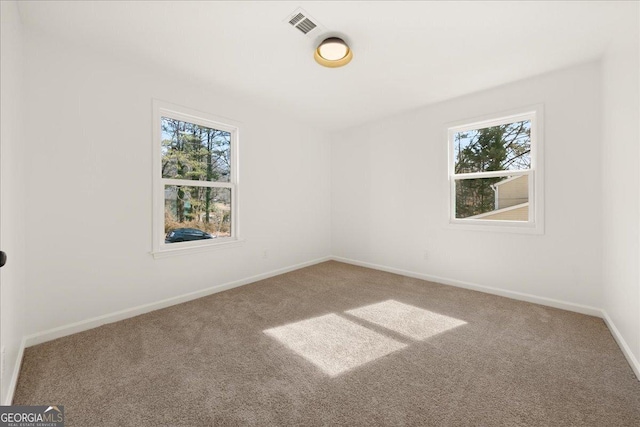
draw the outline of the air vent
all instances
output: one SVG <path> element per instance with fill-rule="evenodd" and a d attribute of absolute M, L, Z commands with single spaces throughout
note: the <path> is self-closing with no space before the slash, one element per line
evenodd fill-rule
<path fill-rule="evenodd" d="M 300 21 L 306 17 L 301 13 L 299 13 L 293 17 L 289 22 L 290 24 L 294 26 Z"/>
<path fill-rule="evenodd" d="M 295 27 L 305 34 L 309 33 L 312 30 L 317 26 L 314 22 L 307 18 L 306 18 Z"/>
<path fill-rule="evenodd" d="M 317 20 L 309 16 L 306 12 L 301 9 L 297 9 L 286 18 L 286 21 L 291 25 L 306 35 L 313 32 L 314 34 L 318 32 L 319 25 Z"/>

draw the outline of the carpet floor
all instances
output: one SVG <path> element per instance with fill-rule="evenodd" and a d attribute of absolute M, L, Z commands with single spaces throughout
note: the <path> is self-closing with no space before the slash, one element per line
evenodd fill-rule
<path fill-rule="evenodd" d="M 337 426 L 640 426 L 640 385 L 602 319 L 331 261 L 28 348 L 25 353 L 14 401 L 16 405 L 65 405 L 66 426 Z"/>

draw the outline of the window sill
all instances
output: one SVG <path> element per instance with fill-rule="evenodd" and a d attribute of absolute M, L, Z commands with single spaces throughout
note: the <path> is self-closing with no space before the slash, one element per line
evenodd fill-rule
<path fill-rule="evenodd" d="M 472 231 L 486 231 L 502 233 L 504 232 L 509 233 L 543 235 L 544 231 L 542 224 L 528 224 L 530 223 L 519 224 L 506 221 L 498 223 L 493 222 L 489 224 L 484 224 L 477 221 L 471 222 L 457 220 L 450 220 L 447 228 L 455 230 Z"/>
<path fill-rule="evenodd" d="M 185 246 L 173 248 L 166 248 L 151 252 L 154 259 L 158 259 L 177 256 L 225 249 L 243 246 L 245 240 L 240 238 L 236 239 L 213 243 L 190 246 Z"/>

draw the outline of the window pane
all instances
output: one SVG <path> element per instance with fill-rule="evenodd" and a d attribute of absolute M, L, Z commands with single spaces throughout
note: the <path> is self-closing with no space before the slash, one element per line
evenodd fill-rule
<path fill-rule="evenodd" d="M 230 182 L 231 149 L 230 151 L 231 136 L 229 132 L 206 127 L 195 124 L 166 117 L 161 117 L 162 158 L 162 177 L 167 178 L 205 181 Z"/>
<path fill-rule="evenodd" d="M 220 188 L 185 186 L 165 186 L 164 192 L 165 204 L 165 243 L 172 243 L 184 241 L 199 240 L 231 236 L 231 188 Z"/>
<path fill-rule="evenodd" d="M 531 168 L 531 124 L 530 120 L 525 120 L 508 124 L 455 133 L 454 138 L 455 173 L 471 173 L 489 171 L 512 170 L 525 170 Z"/>
<path fill-rule="evenodd" d="M 529 199 L 528 174 L 519 176 L 488 178 L 456 180 L 455 184 L 456 204 L 456 218 L 493 220 L 528 221 Z"/>

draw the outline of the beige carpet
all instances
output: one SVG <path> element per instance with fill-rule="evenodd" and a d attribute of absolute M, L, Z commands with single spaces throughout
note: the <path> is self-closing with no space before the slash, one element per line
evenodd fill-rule
<path fill-rule="evenodd" d="M 334 262 L 328 262 L 26 349 L 14 404 L 64 404 L 68 426 L 278 426 L 284 425 L 495 426 L 636 426 L 640 425 L 640 384 L 601 319 Z"/>

